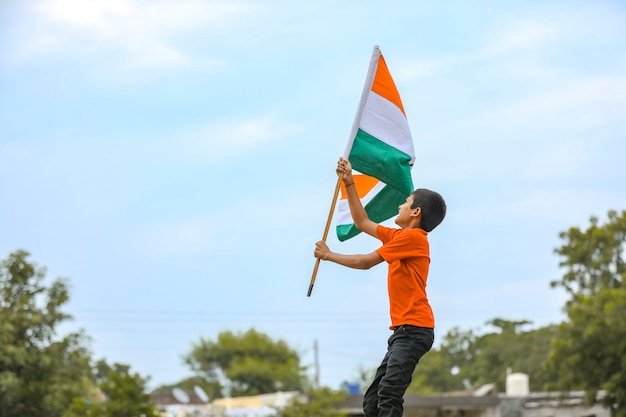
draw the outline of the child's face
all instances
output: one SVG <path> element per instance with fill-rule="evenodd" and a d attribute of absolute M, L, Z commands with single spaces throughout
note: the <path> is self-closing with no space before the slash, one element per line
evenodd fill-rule
<path fill-rule="evenodd" d="M 395 221 L 396 224 L 401 227 L 408 227 L 417 214 L 418 208 L 411 209 L 411 205 L 413 204 L 413 196 L 409 195 L 403 204 L 400 205 L 398 209 L 398 215 Z"/>

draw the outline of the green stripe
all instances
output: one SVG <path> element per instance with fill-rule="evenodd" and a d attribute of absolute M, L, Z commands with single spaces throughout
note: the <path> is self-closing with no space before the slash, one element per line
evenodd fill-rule
<path fill-rule="evenodd" d="M 398 206 L 405 202 L 408 195 L 412 190 L 408 193 L 402 193 L 386 185 L 365 207 L 368 217 L 373 221 L 377 223 L 383 222 L 398 213 Z M 337 226 L 337 236 L 340 241 L 344 241 L 353 237 L 362 232 L 353 224 L 341 225 Z"/>
<path fill-rule="evenodd" d="M 355 138 L 349 157 L 351 163 L 354 169 L 362 173 L 376 178 L 385 183 L 385 187 L 365 206 L 369 219 L 379 224 L 398 213 L 398 206 L 402 204 L 413 190 L 413 186 L 409 162 L 412 158 L 407 154 L 387 144 L 359 129 Z M 357 235 L 361 232 L 353 224 L 337 226 L 337 233 L 339 241 L 344 241 Z"/>
<path fill-rule="evenodd" d="M 393 188 L 404 195 L 403 200 L 413 191 L 413 186 L 409 162 L 410 164 L 411 157 L 407 154 L 385 143 L 371 135 L 359 129 L 355 138 L 349 157 L 349 159 L 354 169 L 364 174 L 377 178 L 388 186 Z"/>

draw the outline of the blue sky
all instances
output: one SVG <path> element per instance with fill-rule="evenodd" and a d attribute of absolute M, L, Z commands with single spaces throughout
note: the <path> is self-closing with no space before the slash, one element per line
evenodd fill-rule
<path fill-rule="evenodd" d="M 400 91 L 414 139 L 417 159 L 413 172 L 414 186 L 436 189 L 448 200 L 448 217 L 430 236 L 432 261 L 428 291 L 436 316 L 438 338 L 451 328 L 482 329 L 489 319 L 531 320 L 538 326 L 561 321 L 564 294 L 548 285 L 561 274 L 553 249 L 560 244 L 558 233 L 572 226 L 585 227 L 591 215 L 604 219 L 608 209 L 626 209 L 626 5 L 620 1 L 475 1 L 313 2 L 271 1 L 7 0 L 0 5 L 0 257 L 20 248 L 31 252 L 33 261 L 48 268 L 48 278 L 67 277 L 72 291 L 67 310 L 76 319 L 63 330 L 82 328 L 91 336 L 94 357 L 130 364 L 155 385 L 174 382 L 192 374 L 180 359 L 200 337 L 214 338 L 219 331 L 256 329 L 285 340 L 301 353 L 304 365 L 313 365 L 313 340 L 319 340 L 322 384 L 334 387 L 357 376 L 358 369 L 375 367 L 384 354 L 389 325 L 384 264 L 367 271 L 353 271 L 322 262 L 311 298 L 305 297 L 314 264 L 313 246 L 322 235 L 336 180 L 334 166 L 344 149 L 358 103 L 373 46 L 379 44 Z M 373 251 L 379 243 L 363 235 L 340 244 L 332 231 L 327 241 L 333 250 L 348 253 Z"/>

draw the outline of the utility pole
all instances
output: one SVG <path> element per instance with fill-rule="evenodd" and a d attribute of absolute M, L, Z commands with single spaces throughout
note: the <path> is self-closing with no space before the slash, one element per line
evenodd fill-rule
<path fill-rule="evenodd" d="M 320 388 L 320 375 L 319 356 L 319 352 L 318 343 L 317 339 L 314 339 L 314 370 L 315 374 L 314 379 L 315 388 L 318 389 Z"/>

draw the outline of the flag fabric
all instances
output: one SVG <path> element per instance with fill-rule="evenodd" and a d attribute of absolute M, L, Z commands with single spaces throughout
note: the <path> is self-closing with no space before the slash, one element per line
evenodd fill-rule
<path fill-rule="evenodd" d="M 375 45 L 358 109 L 343 157 L 352 164 L 356 190 L 370 219 L 378 223 L 386 220 L 397 214 L 399 205 L 403 203 L 413 190 L 411 171 L 415 158 L 412 138 L 400 96 L 379 48 Z M 342 183 L 341 188 L 341 197 L 337 204 L 337 236 L 341 242 L 361 233 L 355 226 L 350 213 L 345 190 Z"/>

